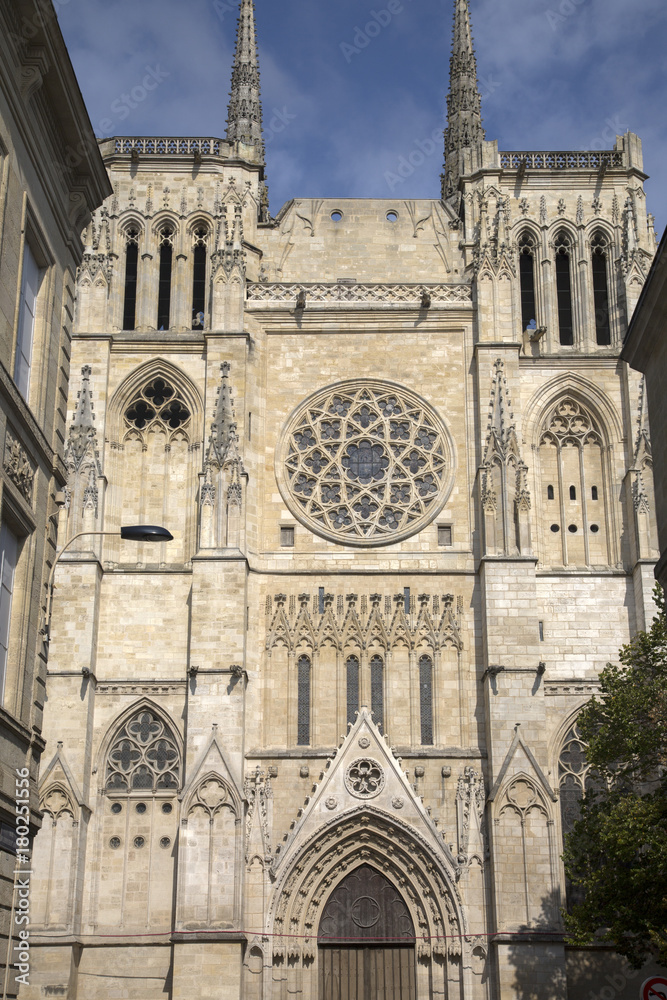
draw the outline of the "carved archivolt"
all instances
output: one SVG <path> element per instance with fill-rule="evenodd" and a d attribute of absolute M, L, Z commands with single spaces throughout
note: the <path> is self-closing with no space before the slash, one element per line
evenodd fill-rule
<path fill-rule="evenodd" d="M 271 905 L 269 919 L 275 960 L 309 961 L 315 959 L 319 921 L 326 901 L 346 875 L 362 864 L 370 865 L 386 876 L 406 902 L 416 931 L 419 956 L 426 960 L 433 955 L 456 958 L 462 954 L 464 927 L 460 901 L 449 875 L 422 839 L 400 821 L 369 805 L 329 822 L 319 834 L 308 842 L 279 876 Z"/>
<path fill-rule="evenodd" d="M 321 610 L 310 607 L 311 595 L 302 594 L 297 597 L 280 594 L 266 598 L 267 634 L 266 649 L 270 652 L 276 645 L 286 645 L 292 652 L 302 642 L 314 650 L 330 645 L 340 650 L 350 645 L 365 650 L 374 645 L 389 650 L 402 646 L 412 649 L 424 645 L 433 649 L 440 649 L 448 645 L 460 650 L 463 645 L 461 635 L 462 598 L 451 595 L 436 595 L 420 594 L 416 600 L 411 597 L 407 613 L 405 595 L 400 593 L 393 596 L 377 594 L 365 595 L 348 594 L 345 598 L 328 593 L 323 596 Z"/>

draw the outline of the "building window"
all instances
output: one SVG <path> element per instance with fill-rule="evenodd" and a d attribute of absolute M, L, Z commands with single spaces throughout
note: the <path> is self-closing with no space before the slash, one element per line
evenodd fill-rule
<path fill-rule="evenodd" d="M 590 773 L 590 767 L 586 758 L 586 746 L 575 723 L 566 736 L 559 759 L 559 791 L 562 834 L 564 838 L 571 832 L 580 815 L 580 802 L 586 792 L 594 786 Z M 574 886 L 566 878 L 566 899 L 568 912 L 575 904 L 583 901 L 582 889 Z"/>
<path fill-rule="evenodd" d="M 294 527 L 289 526 L 280 528 L 280 543 L 282 547 L 294 547 L 295 541 L 295 531 Z"/>
<path fill-rule="evenodd" d="M 535 241 L 532 235 L 525 232 L 518 240 L 519 251 L 520 279 L 522 318 L 522 327 L 525 331 L 532 324 L 536 324 L 537 316 L 535 286 Z"/>
<path fill-rule="evenodd" d="M 452 546 L 452 525 L 438 525 L 438 545 L 441 547 L 447 547 Z"/>
<path fill-rule="evenodd" d="M 138 245 L 139 231 L 134 228 L 128 230 L 125 259 L 125 281 L 124 298 L 123 329 L 127 331 L 136 330 L 136 311 L 139 249 Z"/>
<path fill-rule="evenodd" d="M 569 494 L 571 502 L 572 501 L 576 501 L 577 496 L 576 491 L 576 487 L 574 486 L 570 486 Z"/>
<path fill-rule="evenodd" d="M 18 555 L 19 544 L 18 539 L 9 528 L 6 522 L 3 522 L 0 532 L 0 679 L 0 705 L 4 700 L 4 693 L 8 662 L 8 653 L 10 633 L 11 613 L 15 573 Z"/>
<path fill-rule="evenodd" d="M 298 658 L 297 666 L 298 674 L 298 694 L 297 745 L 310 745 L 310 715 L 311 693 L 311 663 L 308 656 L 303 655 Z"/>
<path fill-rule="evenodd" d="M 370 662 L 371 674 L 371 708 L 373 715 L 374 722 L 378 727 L 383 728 L 384 720 L 384 664 L 381 655 L 373 655 Z"/>
<path fill-rule="evenodd" d="M 347 681 L 347 724 L 354 724 L 356 721 L 356 714 L 359 708 L 359 659 L 355 656 L 349 656 L 346 661 Z"/>
<path fill-rule="evenodd" d="M 607 270 L 608 248 L 607 242 L 601 234 L 596 234 L 591 245 L 592 259 L 593 286 L 596 332 L 596 340 L 598 345 L 607 346 L 611 344 L 611 337 L 609 313 L 609 296 Z"/>
<path fill-rule="evenodd" d="M 419 662 L 420 706 L 421 745 L 433 745 L 434 740 L 433 733 L 433 673 L 431 656 L 421 655 Z"/>
<path fill-rule="evenodd" d="M 556 280 L 560 344 L 566 346 L 572 346 L 574 341 L 571 266 L 571 243 L 566 234 L 562 233 L 555 240 L 556 266 Z"/>
<path fill-rule="evenodd" d="M 171 286 L 172 273 L 174 229 L 167 224 L 161 230 L 159 236 L 159 273 L 157 330 L 168 330 L 170 326 Z"/>
<path fill-rule="evenodd" d="M 554 500 L 555 498 L 554 489 L 553 485 L 548 485 L 547 490 L 547 499 L 550 500 Z"/>
<path fill-rule="evenodd" d="M 123 726 L 113 742 L 108 755 L 106 771 L 106 791 L 157 790 L 177 789 L 180 784 L 180 757 L 175 738 L 163 721 L 148 709 L 142 709 Z"/>
<path fill-rule="evenodd" d="M 194 248 L 192 311 L 192 329 L 203 330 L 205 321 L 206 279 L 207 261 L 207 241 L 208 231 L 202 226 L 196 230 L 194 234 L 195 243 Z"/>
<path fill-rule="evenodd" d="M 14 380 L 21 395 L 27 400 L 29 393 L 32 355 L 37 303 L 37 298 L 43 274 L 27 241 L 24 247 L 16 352 L 14 370 Z"/>

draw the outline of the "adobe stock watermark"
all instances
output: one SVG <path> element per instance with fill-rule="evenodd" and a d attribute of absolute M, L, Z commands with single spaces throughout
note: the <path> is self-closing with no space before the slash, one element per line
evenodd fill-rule
<path fill-rule="evenodd" d="M 549 9 L 545 12 L 545 16 L 553 31 L 556 31 L 559 26 L 564 23 L 576 13 L 577 9 L 589 0 L 561 0 L 557 10 Z"/>
<path fill-rule="evenodd" d="M 57 18 L 58 12 L 61 8 L 69 4 L 72 0 L 40 0 L 36 0 L 36 12 L 29 18 L 25 15 L 20 22 L 20 33 L 11 32 L 10 37 L 14 42 L 33 39 L 40 28 L 44 28 L 52 19 Z"/>
<path fill-rule="evenodd" d="M 107 134 L 114 131 L 116 122 L 126 120 L 136 108 L 148 98 L 150 94 L 158 88 L 170 75 L 169 71 L 163 70 L 158 63 L 156 66 L 146 66 L 144 76 L 127 92 L 123 93 L 111 103 L 109 110 L 114 117 L 105 117 L 99 123 L 97 127 L 99 135 Z"/>
<path fill-rule="evenodd" d="M 29 986 L 30 962 L 30 889 L 32 872 L 30 868 L 29 811 L 29 768 L 16 768 L 15 789 L 15 817 L 16 835 L 15 839 L 16 861 L 16 868 L 14 872 L 14 924 L 18 940 L 12 949 L 13 957 L 11 964 L 16 970 L 16 982 Z"/>
<path fill-rule="evenodd" d="M 630 125 L 621 122 L 617 114 L 605 120 L 605 127 L 602 132 L 591 141 L 588 145 L 581 147 L 581 152 L 591 152 L 607 150 L 613 147 L 617 136 L 625 134 Z"/>
<path fill-rule="evenodd" d="M 240 0 L 213 0 L 213 7 L 221 21 L 224 21 L 226 15 L 230 13 L 234 14 L 238 14 L 239 4 Z"/>
<path fill-rule="evenodd" d="M 395 169 L 385 171 L 384 178 L 390 191 L 394 192 L 396 188 L 412 176 L 434 155 L 443 156 L 443 130 L 446 123 L 446 119 L 442 126 L 434 129 L 431 134 L 421 139 L 416 139 L 410 152 L 400 157 Z M 486 100 L 501 87 L 501 82 L 496 80 L 491 76 L 479 78 L 479 84 L 482 100 Z"/>
<path fill-rule="evenodd" d="M 614 1000 L 626 986 L 630 982 L 636 979 L 639 975 L 641 970 L 632 969 L 629 965 L 624 964 L 620 971 L 612 975 L 608 974 L 604 976 L 605 985 L 596 992 L 590 990 L 588 1000 Z"/>
<path fill-rule="evenodd" d="M 281 109 L 273 107 L 271 119 L 263 125 L 263 138 L 265 146 L 271 143 L 278 134 L 282 133 L 298 116 L 289 112 L 286 105 Z"/>
<path fill-rule="evenodd" d="M 349 65 L 355 55 L 360 55 L 383 30 L 390 25 L 394 18 L 405 11 L 404 3 L 400 0 L 389 0 L 386 7 L 379 10 L 369 10 L 370 20 L 362 27 L 356 24 L 352 43 L 340 42 L 340 48 L 343 56 Z M 412 4 L 413 0 L 406 0 Z"/>

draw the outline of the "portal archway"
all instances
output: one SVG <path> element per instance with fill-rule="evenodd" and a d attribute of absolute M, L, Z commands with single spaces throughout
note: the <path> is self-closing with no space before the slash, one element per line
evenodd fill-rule
<path fill-rule="evenodd" d="M 364 863 L 345 877 L 331 894 L 323 910 L 318 933 L 319 967 L 319 1000 L 416 1000 L 415 935 L 413 921 L 405 901 L 392 883 L 376 869 Z"/>

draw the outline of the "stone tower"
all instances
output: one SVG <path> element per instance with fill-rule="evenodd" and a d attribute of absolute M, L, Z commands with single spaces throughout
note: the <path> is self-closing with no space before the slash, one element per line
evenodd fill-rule
<path fill-rule="evenodd" d="M 25 997 L 264 1000 L 356 997 L 577 1000 L 599 974 L 627 980 L 610 953 L 565 949 L 560 910 L 567 900 L 560 845 L 586 781 L 585 751 L 575 723 L 605 664 L 649 617 L 655 544 L 650 439 L 640 379 L 618 360 L 622 339 L 656 246 L 644 205 L 641 143 L 629 132 L 604 153 L 501 151 L 482 129 L 468 1 L 456 0 L 443 197 L 432 200 L 293 199 L 273 217 L 268 213 L 253 2 L 242 0 L 226 138 L 117 137 L 101 144 L 114 192 L 92 220 L 78 280 L 68 447 L 68 502 L 59 527 L 59 545 L 88 530 L 65 551 L 56 576 L 41 789 L 44 826 L 35 843 L 33 976 Z M 120 540 L 120 526 L 164 523 L 175 540 L 157 545 Z"/>

